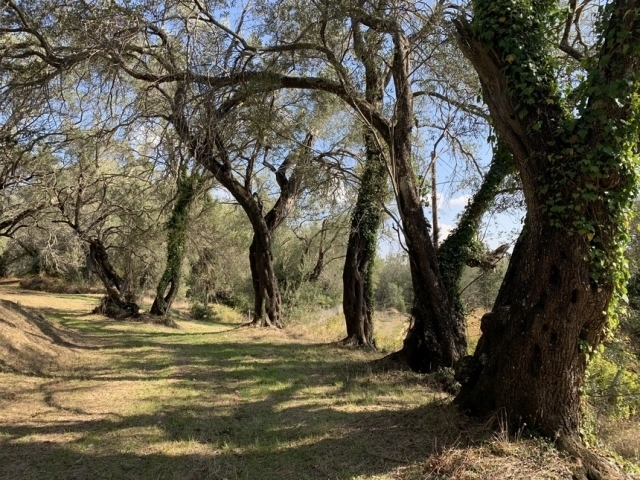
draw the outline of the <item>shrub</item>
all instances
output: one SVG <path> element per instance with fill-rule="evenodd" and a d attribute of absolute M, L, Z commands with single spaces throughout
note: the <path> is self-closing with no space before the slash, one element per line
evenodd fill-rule
<path fill-rule="evenodd" d="M 199 302 L 196 302 L 191 305 L 190 314 L 191 318 L 195 320 L 205 321 L 212 322 L 220 320 L 217 315 L 210 306 L 203 304 Z"/>
<path fill-rule="evenodd" d="M 622 366 L 608 359 L 602 354 L 597 354 L 590 362 L 588 368 L 585 389 L 589 402 L 597 412 L 598 416 L 603 413 L 614 419 L 622 419 L 630 417 L 640 412 L 640 378 L 637 374 L 627 370 Z"/>

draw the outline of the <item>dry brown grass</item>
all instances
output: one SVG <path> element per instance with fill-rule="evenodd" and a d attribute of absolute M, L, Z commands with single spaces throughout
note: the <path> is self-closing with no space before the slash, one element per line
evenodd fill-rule
<path fill-rule="evenodd" d="M 179 330 L 155 325 L 118 322 L 88 313 L 98 298 L 18 292 L 13 286 L 0 286 L 0 298 L 19 301 L 22 306 L 0 311 L 0 318 L 14 323 L 11 341 L 14 346 L 29 341 L 32 349 L 42 349 L 41 358 L 55 358 L 48 370 L 18 365 L 0 375 L 0 479 L 172 478 L 177 479 L 310 479 L 525 478 L 566 478 L 572 463 L 542 441 L 510 441 L 507 435 L 495 436 L 490 429 L 457 413 L 447 395 L 432 390 L 423 377 L 407 372 L 373 372 L 368 363 L 384 354 L 326 344 L 327 338 L 335 339 L 337 320 L 328 315 L 307 330 L 292 325 L 284 331 L 239 328 L 246 319 L 221 310 L 223 321 L 215 323 L 181 321 Z M 399 317 L 379 324 L 379 330 L 402 328 L 403 320 Z M 46 322 L 28 307 L 44 312 L 47 325 L 33 325 L 33 314 L 41 322 Z"/>
<path fill-rule="evenodd" d="M 613 452 L 626 460 L 634 463 L 640 466 L 640 418 L 636 416 L 632 419 L 613 422 L 606 420 L 601 420 L 599 426 L 599 438 L 606 447 Z"/>
<path fill-rule="evenodd" d="M 402 473 L 402 479 L 445 479 L 478 480 L 528 479 L 535 480 L 559 480 L 572 478 L 572 470 L 575 465 L 571 460 L 547 444 L 539 441 L 527 440 L 512 441 L 508 440 L 495 440 L 488 444 L 478 446 L 456 447 L 450 448 L 439 454 L 433 456 L 423 464 L 407 467 Z"/>
<path fill-rule="evenodd" d="M 296 338 L 305 338 L 309 341 L 329 343 L 337 342 L 345 338 L 344 316 L 340 307 L 335 307 L 322 311 L 315 312 L 301 319 L 294 319 L 287 331 Z M 374 317 L 374 332 L 377 348 L 383 353 L 395 351 L 400 349 L 409 323 L 408 315 L 392 309 L 381 311 L 376 311 Z"/>
<path fill-rule="evenodd" d="M 75 284 L 69 283 L 62 279 L 54 278 L 43 276 L 34 276 L 20 281 L 19 284 L 22 289 L 52 293 L 75 294 L 104 294 L 104 288 L 81 284 Z"/>

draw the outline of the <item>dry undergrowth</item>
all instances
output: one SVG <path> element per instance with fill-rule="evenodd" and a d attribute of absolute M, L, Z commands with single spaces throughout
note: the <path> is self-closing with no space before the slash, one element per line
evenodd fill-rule
<path fill-rule="evenodd" d="M 9 366 L 0 375 L 0 479 L 172 478 L 177 479 L 310 479 L 345 478 L 408 479 L 567 478 L 573 463 L 543 441 L 510 441 L 508 435 L 496 436 L 492 430 L 455 412 L 447 395 L 432 390 L 423 378 L 409 372 L 372 372 L 367 362 L 384 354 L 323 344 L 336 328 L 329 327 L 318 336 L 291 326 L 284 331 L 239 328 L 245 318 L 220 313 L 220 323 L 181 321 L 179 330 L 148 324 L 117 322 L 89 313 L 99 297 L 24 293 L 10 286 L 0 286 L 0 297 L 20 304 L 0 303 L 0 325 L 13 324 L 11 332 L 0 326 L 1 343 L 14 349 L 0 350 L 0 358 Z"/>

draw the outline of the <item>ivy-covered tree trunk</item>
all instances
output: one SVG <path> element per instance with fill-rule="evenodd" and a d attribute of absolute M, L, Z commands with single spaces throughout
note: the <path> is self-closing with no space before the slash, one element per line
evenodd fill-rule
<path fill-rule="evenodd" d="M 492 204 L 505 177 L 514 171 L 513 157 L 501 141 L 496 145 L 490 167 L 479 189 L 474 195 L 463 212 L 457 226 L 442 243 L 437 252 L 437 258 L 444 285 L 447 291 L 447 295 L 457 321 L 465 321 L 464 317 L 465 313 L 460 297 L 460 283 L 465 265 L 475 266 L 481 263 L 483 248 L 478 243 L 476 238 L 482 217 Z"/>
<path fill-rule="evenodd" d="M 386 196 L 388 174 L 385 165 L 384 155 L 373 131 L 368 129 L 363 133 L 366 150 L 366 160 L 355 207 L 353 212 L 343 272 L 343 311 L 345 316 L 347 336 L 342 342 L 351 345 L 374 347 L 373 310 L 373 290 L 372 277 L 377 246 L 378 234 L 382 220 L 383 208 L 382 203 Z M 365 98 L 375 109 L 381 109 L 383 101 L 383 88 L 384 76 L 379 64 L 382 35 L 371 32 L 365 38 L 357 21 L 353 21 L 352 29 L 355 51 L 365 67 Z"/>
<path fill-rule="evenodd" d="M 188 225 L 189 210 L 195 198 L 199 184 L 199 177 L 195 172 L 190 175 L 182 167 L 177 182 L 177 198 L 166 226 L 167 230 L 167 259 L 165 269 L 158 283 L 156 290 L 156 296 L 149 314 L 159 316 L 166 316 L 179 290 L 182 265 Z"/>
<path fill-rule="evenodd" d="M 123 278 L 114 269 L 109 260 L 108 254 L 101 240 L 97 238 L 89 239 L 89 253 L 93 269 L 102 282 L 106 290 L 107 294 L 102 300 L 100 305 L 96 309 L 97 312 L 113 317 L 119 317 L 136 316 L 139 312 L 139 306 L 128 297 L 128 289 Z"/>
<path fill-rule="evenodd" d="M 378 148 L 370 148 L 367 144 L 367 159 L 352 220 L 343 273 L 343 309 L 346 322 L 347 336 L 342 343 L 353 345 L 374 347 L 373 329 L 373 287 L 372 276 L 382 212 L 381 202 L 387 187 L 387 173 Z"/>
<path fill-rule="evenodd" d="M 588 357 L 606 335 L 608 317 L 614 314 L 615 296 L 624 289 L 626 264 L 623 256 L 629 210 L 637 182 L 637 149 L 640 126 L 640 0 L 618 0 L 609 4 L 604 13 L 599 54 L 589 62 L 588 77 L 574 93 L 579 100 L 575 107 L 566 106 L 557 86 L 552 57 L 553 43 L 552 28 L 555 2 L 530 3 L 511 0 L 475 0 L 473 22 L 457 21 L 459 44 L 478 73 L 497 132 L 513 154 L 521 179 L 527 205 L 527 216 L 524 229 L 514 249 L 508 271 L 492 311 L 484 316 L 481 323 L 482 334 L 474 356 L 463 359 L 456 371 L 463 388 L 455 401 L 464 409 L 480 416 L 499 411 L 511 425 L 527 425 L 563 443 L 577 444 L 580 415 L 580 393 Z"/>

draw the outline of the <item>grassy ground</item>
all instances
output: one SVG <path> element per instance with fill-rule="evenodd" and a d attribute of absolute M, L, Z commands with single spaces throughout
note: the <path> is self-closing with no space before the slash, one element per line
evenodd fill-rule
<path fill-rule="evenodd" d="M 0 298 L 17 303 L 0 303 L 0 341 L 10 347 L 3 355 L 24 355 L 28 336 L 40 353 L 27 364 L 6 361 L 0 367 L 0 479 L 383 479 L 454 478 L 469 479 L 570 478 L 571 462 L 541 440 L 512 441 L 507 431 L 499 434 L 458 414 L 445 394 L 432 390 L 424 378 L 408 373 L 373 372 L 368 363 L 383 353 L 341 348 L 326 342 L 340 338 L 335 313 L 328 312 L 280 331 L 239 328 L 245 318 L 222 310 L 216 323 L 179 321 L 180 329 L 111 320 L 87 313 L 98 300 L 92 295 L 63 295 L 21 291 L 11 285 L 0 285 Z M 380 320 L 381 339 L 391 349 L 402 335 L 403 320 L 392 312 L 387 320 Z"/>

